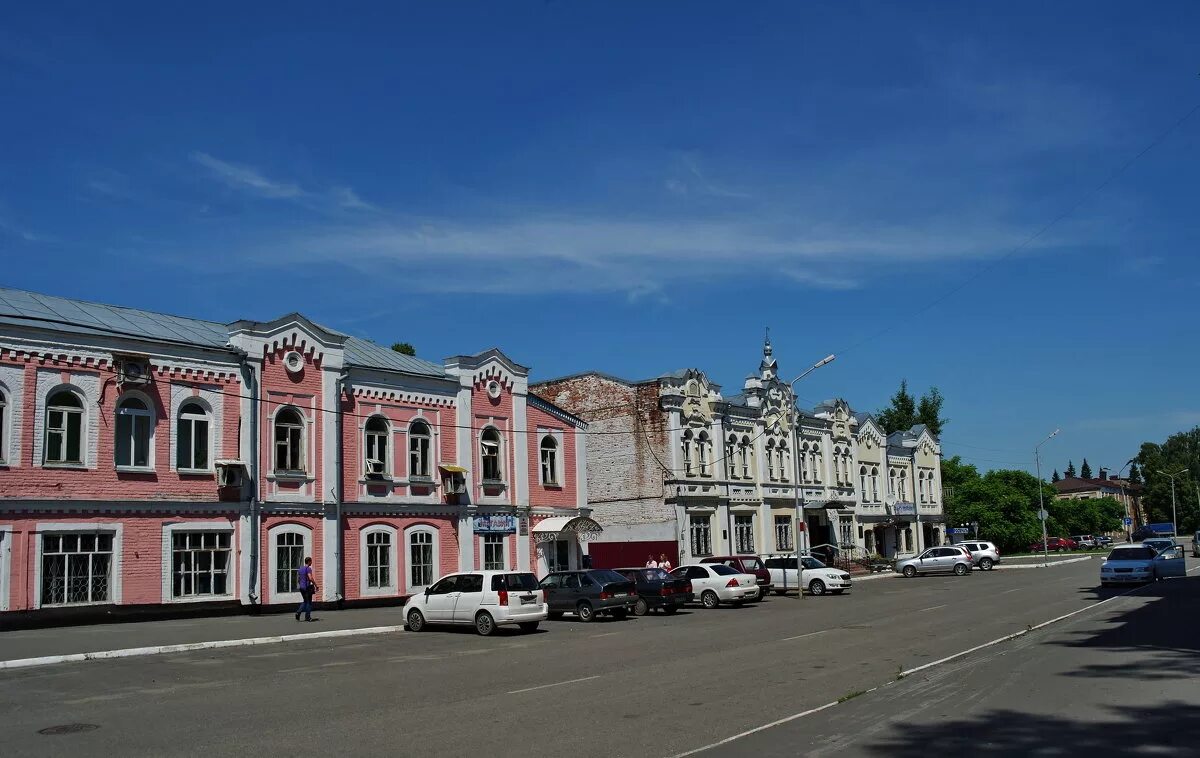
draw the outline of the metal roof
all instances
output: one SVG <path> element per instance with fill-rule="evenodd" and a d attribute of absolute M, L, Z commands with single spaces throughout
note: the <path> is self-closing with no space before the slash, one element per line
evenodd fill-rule
<path fill-rule="evenodd" d="M 368 368 L 397 371 L 406 373 L 437 377 L 443 377 L 447 374 L 442 366 L 416 357 L 402 354 L 365 339 L 354 337 L 347 337 L 344 348 L 345 361 L 349 365 Z"/>

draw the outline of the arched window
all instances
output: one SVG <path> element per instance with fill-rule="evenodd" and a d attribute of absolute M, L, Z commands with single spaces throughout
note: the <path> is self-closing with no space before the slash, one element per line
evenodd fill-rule
<path fill-rule="evenodd" d="M 177 429 L 176 452 L 176 469 L 183 471 L 207 471 L 212 469 L 212 461 L 210 455 L 210 424 L 208 412 L 199 402 L 187 401 L 180 408 Z"/>
<path fill-rule="evenodd" d="M 785 482 L 789 481 L 790 457 L 787 446 L 786 441 L 781 441 L 777 448 L 779 459 L 779 472 L 780 480 Z"/>
<path fill-rule="evenodd" d="M 725 467 L 728 478 L 739 478 L 739 473 L 737 456 L 738 448 L 738 441 L 736 435 L 731 434 L 726 440 L 724 457 L 725 461 Z"/>
<path fill-rule="evenodd" d="M 865 466 L 860 466 L 860 484 L 863 500 L 868 500 L 870 499 L 869 495 L 867 470 Z"/>
<path fill-rule="evenodd" d="M 541 474 L 543 484 L 552 485 L 558 485 L 559 481 L 558 470 L 558 442 L 553 435 L 546 435 L 541 439 L 540 448 Z"/>
<path fill-rule="evenodd" d="M 377 595 L 390 594 L 396 592 L 396 541 L 396 530 L 392 527 L 384 525 L 373 525 L 364 528 L 360 534 L 360 561 L 360 592 L 365 595 Z"/>
<path fill-rule="evenodd" d="M 693 474 L 692 449 L 693 437 L 691 430 L 685 430 L 682 436 L 682 448 L 684 463 L 685 474 L 689 476 Z"/>
<path fill-rule="evenodd" d="M 777 479 L 775 467 L 775 463 L 776 459 L 775 454 L 775 445 L 774 440 L 768 440 L 766 447 L 766 454 L 768 473 L 768 478 L 771 482 Z"/>
<path fill-rule="evenodd" d="M 364 430 L 364 474 L 369 475 L 381 476 L 390 473 L 391 468 L 388 442 L 390 435 L 390 426 L 386 418 L 376 415 L 367 420 Z"/>
<path fill-rule="evenodd" d="M 709 476 L 709 460 L 708 451 L 710 443 L 708 434 L 702 430 L 698 436 L 696 448 L 697 448 L 698 472 L 701 476 Z"/>
<path fill-rule="evenodd" d="M 927 477 L 927 496 L 930 503 L 936 502 L 937 498 L 935 486 L 935 472 L 929 471 Z"/>
<path fill-rule="evenodd" d="M 416 421 L 409 426 L 409 478 L 431 478 L 431 436 L 430 427 L 422 421 Z"/>
<path fill-rule="evenodd" d="M 439 541 L 435 530 L 428 526 L 415 526 L 405 531 L 406 536 L 408 559 L 408 593 L 413 594 L 432 584 L 439 576 Z"/>
<path fill-rule="evenodd" d="M 820 468 L 822 464 L 819 445 L 815 444 L 812 446 L 811 459 L 811 463 L 813 478 L 814 483 L 821 483 L 822 478 L 821 477 Z"/>
<path fill-rule="evenodd" d="M 748 436 L 744 435 L 741 441 L 741 456 L 742 474 L 743 478 L 751 478 L 751 468 L 752 448 L 750 440 Z"/>
<path fill-rule="evenodd" d="M 899 486 L 898 473 L 894 468 L 889 473 L 889 481 L 891 494 L 895 499 L 900 500 Z"/>
<path fill-rule="evenodd" d="M 6 426 L 8 413 L 7 393 L 0 387 L 0 463 L 7 462 L 8 435 Z"/>
<path fill-rule="evenodd" d="M 502 482 L 501 455 L 501 440 L 499 432 L 495 429 L 489 427 L 483 431 L 480 442 L 481 448 L 481 461 L 482 479 L 486 482 Z"/>
<path fill-rule="evenodd" d="M 803 443 L 799 451 L 801 470 L 801 480 L 807 483 L 810 479 L 809 454 L 809 447 L 808 443 Z"/>
<path fill-rule="evenodd" d="M 274 422 L 275 456 L 275 473 L 305 473 L 305 426 L 303 417 L 296 408 L 283 408 L 276 414 Z"/>
<path fill-rule="evenodd" d="M 45 462 L 49 464 L 83 464 L 82 444 L 84 413 L 82 401 L 76 394 L 63 388 L 48 397 L 46 416 Z"/>
<path fill-rule="evenodd" d="M 879 472 L 877 467 L 872 467 L 871 474 L 871 488 L 874 502 L 881 502 L 882 500 L 880 491 Z"/>
<path fill-rule="evenodd" d="M 908 500 L 909 495 L 907 471 L 902 470 L 900 473 L 899 483 L 900 489 L 900 496 L 902 500 Z"/>
<path fill-rule="evenodd" d="M 115 429 L 115 462 L 117 467 L 140 468 L 147 468 L 151 466 L 151 443 L 153 423 L 153 414 L 148 405 L 142 398 L 129 396 L 123 398 L 118 402 Z"/>

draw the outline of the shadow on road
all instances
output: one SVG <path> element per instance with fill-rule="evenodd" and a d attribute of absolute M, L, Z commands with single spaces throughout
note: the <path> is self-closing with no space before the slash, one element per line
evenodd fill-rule
<path fill-rule="evenodd" d="M 889 737 L 867 746 L 867 753 L 890 758 L 928 758 L 933 755 L 1040 756 L 1092 755 L 1099 756 L 1143 756 L 1160 753 L 1169 745 L 1179 746 L 1178 754 L 1183 755 L 1200 739 L 1200 706 L 1182 702 L 1168 702 L 1156 707 L 1115 706 L 1108 708 L 1109 718 L 1080 721 L 1007 710 L 992 711 L 975 718 L 946 721 L 935 725 L 907 725 Z"/>

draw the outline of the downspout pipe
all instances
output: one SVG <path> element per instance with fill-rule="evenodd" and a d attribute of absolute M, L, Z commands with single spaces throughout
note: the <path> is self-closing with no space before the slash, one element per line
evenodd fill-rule
<path fill-rule="evenodd" d="M 350 371 L 345 368 L 338 376 L 336 388 L 336 400 L 335 419 L 336 433 L 335 456 L 337 490 L 335 500 L 338 542 L 337 555 L 337 606 L 340 610 L 345 604 L 345 581 L 346 569 L 345 560 L 346 534 L 343 515 L 343 506 L 345 487 L 343 452 L 344 448 L 344 413 L 342 408 L 344 387 Z M 389 451 L 391 446 L 389 441 Z"/>
<path fill-rule="evenodd" d="M 260 559 L 259 554 L 261 538 L 259 520 L 258 482 L 259 461 L 259 421 L 260 413 L 259 390 L 254 371 L 248 360 L 248 353 L 238 349 L 243 383 L 250 390 L 251 408 L 248 421 L 250 428 L 249 469 L 247 473 L 250 514 L 250 529 L 252 536 L 250 547 L 251 560 L 248 581 L 248 594 L 252 606 L 261 605 L 260 576 Z"/>

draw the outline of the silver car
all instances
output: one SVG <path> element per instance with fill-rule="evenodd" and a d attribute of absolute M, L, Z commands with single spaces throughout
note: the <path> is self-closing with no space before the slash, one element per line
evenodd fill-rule
<path fill-rule="evenodd" d="M 913 558 L 898 562 L 894 570 L 907 578 L 912 578 L 919 574 L 936 573 L 951 573 L 961 576 L 968 575 L 972 567 L 970 553 L 961 546 L 933 547 Z"/>
<path fill-rule="evenodd" d="M 995 565 L 1001 562 L 998 548 L 994 543 L 983 541 L 968 541 L 957 544 L 970 552 L 973 565 L 982 570 L 991 570 Z"/>
<path fill-rule="evenodd" d="M 1200 557 L 1200 531 L 1197 531 L 1194 535 L 1192 541 L 1192 553 L 1193 557 Z"/>
<path fill-rule="evenodd" d="M 1182 547 L 1175 545 L 1159 551 L 1143 543 L 1139 545 L 1124 545 L 1113 549 L 1101 565 L 1100 570 L 1101 586 L 1131 583 L 1146 583 L 1164 578 L 1186 576 L 1186 571 Z"/>

